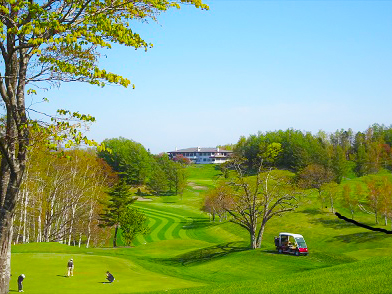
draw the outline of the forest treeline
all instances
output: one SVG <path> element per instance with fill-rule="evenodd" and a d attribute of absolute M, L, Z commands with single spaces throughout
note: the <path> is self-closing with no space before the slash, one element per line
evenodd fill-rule
<path fill-rule="evenodd" d="M 251 248 L 259 248 L 265 227 L 271 218 L 293 210 L 300 206 L 304 195 L 313 189 L 317 194 L 322 209 L 329 208 L 333 214 L 336 206 L 343 208 L 350 214 L 353 220 L 359 212 L 374 215 L 376 225 L 382 217 L 386 226 L 392 219 L 392 155 L 391 149 L 392 137 L 392 128 L 376 124 L 364 131 L 355 133 L 351 130 L 339 130 L 331 134 L 320 131 L 316 134 L 291 129 L 262 133 L 240 138 L 237 144 L 223 147 L 234 151 L 232 158 L 220 167 L 224 175 L 217 185 L 206 193 L 201 209 L 210 214 L 213 221 L 218 217 L 220 221 L 228 220 L 238 225 L 249 232 Z M 341 181 L 354 178 L 359 178 L 354 181 Z"/>
<path fill-rule="evenodd" d="M 116 187 L 120 179 L 127 184 L 128 189 L 136 196 L 144 193 L 156 195 L 167 194 L 181 194 L 186 185 L 185 160 L 171 161 L 166 154 L 152 155 L 139 143 L 123 138 L 105 140 L 104 142 L 111 150 L 98 152 L 92 149 L 82 149 L 64 150 L 60 152 L 49 151 L 46 147 L 37 143 L 29 152 L 26 169 L 19 195 L 19 199 L 13 221 L 13 243 L 44 242 L 56 241 L 70 245 L 76 245 L 97 246 L 105 244 L 110 236 L 110 230 L 102 227 L 102 216 L 110 205 L 112 188 Z"/>
<path fill-rule="evenodd" d="M 392 127 L 387 127 L 383 125 L 374 124 L 365 131 L 354 133 L 351 129 L 345 130 L 341 129 L 329 134 L 321 130 L 315 135 L 309 132 L 304 132 L 292 129 L 267 132 L 240 138 L 233 148 L 236 155 L 244 158 L 249 169 L 254 169 L 258 162 L 260 157 L 271 143 L 279 143 L 281 146 L 281 151 L 273 164 L 280 169 L 287 169 L 297 173 L 312 164 L 320 165 L 333 172 L 334 180 L 339 184 L 344 177 L 362 176 L 375 173 L 382 169 L 392 170 L 392 154 L 391 150 L 392 142 Z"/>
<path fill-rule="evenodd" d="M 55 152 L 37 144 L 29 151 L 27 165 L 19 195 L 19 199 L 13 221 L 13 243 L 56 241 L 74 245 L 98 246 L 105 243 L 110 236 L 110 232 L 98 226 L 108 200 L 108 190 L 122 180 L 132 187 L 134 195 L 182 195 L 187 183 L 186 165 L 190 163 L 184 158 L 177 158 L 173 161 L 164 153 L 154 156 L 140 143 L 122 137 L 102 141 L 110 150 L 97 152 L 91 149 L 81 149 L 65 150 L 63 156 L 57 156 Z M 292 129 L 267 132 L 240 138 L 237 143 L 225 148 L 234 150 L 235 155 L 242 158 L 248 170 L 256 169 L 260 161 L 260 157 L 269 158 L 274 157 L 273 161 L 263 161 L 264 166 L 272 166 L 295 173 L 297 182 L 301 188 L 313 188 L 318 190 L 321 205 L 328 203 L 332 209 L 334 198 L 339 193 L 339 199 L 345 199 L 343 205 L 354 215 L 358 208 L 369 212 L 375 215 L 376 223 L 382 217 L 386 220 L 392 217 L 390 209 L 392 201 L 388 196 L 392 190 L 389 178 L 373 178 L 371 175 L 383 169 L 392 170 L 392 127 L 375 124 L 363 132 L 355 133 L 351 130 L 339 130 L 330 134 L 320 131 L 314 135 L 310 133 Z M 336 193 L 332 182 L 339 183 L 345 178 L 351 178 L 368 175 L 362 186 L 348 186 Z"/>

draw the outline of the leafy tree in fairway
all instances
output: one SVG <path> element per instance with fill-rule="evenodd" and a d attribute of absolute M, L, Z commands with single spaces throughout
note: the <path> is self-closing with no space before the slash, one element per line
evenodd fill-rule
<path fill-rule="evenodd" d="M 138 209 L 128 206 L 126 210 L 121 214 L 120 219 L 121 228 L 122 232 L 122 236 L 125 244 L 130 245 L 136 236 L 140 234 L 145 235 L 149 233 L 150 229 L 147 224 L 148 218 L 142 213 Z"/>
<path fill-rule="evenodd" d="M 334 206 L 335 200 L 338 194 L 338 189 L 339 187 L 337 183 L 335 182 L 331 182 L 327 183 L 324 183 L 321 187 L 321 192 L 324 197 L 322 198 L 328 199 L 330 203 L 331 208 L 331 212 L 334 213 Z"/>
<path fill-rule="evenodd" d="M 160 195 L 168 190 L 168 178 L 165 172 L 158 163 L 154 163 L 153 166 L 148 184 L 148 186 L 156 195 Z"/>
<path fill-rule="evenodd" d="M 123 181 L 121 181 L 111 189 L 108 193 L 110 198 L 104 213 L 100 215 L 101 217 L 101 222 L 100 226 L 105 227 L 113 227 L 114 225 L 115 230 L 113 240 L 113 247 L 117 247 L 117 240 L 118 230 L 122 223 L 121 221 L 128 218 L 122 216 L 128 211 L 128 206 L 134 203 L 136 199 L 129 190 L 131 188 Z"/>
<path fill-rule="evenodd" d="M 388 218 L 392 218 L 392 183 L 389 177 L 385 176 L 383 176 L 381 180 L 380 187 L 381 198 L 380 211 L 384 217 L 384 223 L 386 227 L 388 222 Z"/>
<path fill-rule="evenodd" d="M 375 223 L 378 224 L 378 220 L 379 212 L 382 201 L 380 186 L 377 177 L 372 175 L 373 176 L 368 176 L 365 181 L 366 184 L 368 189 L 367 200 L 368 198 L 370 208 L 371 208 L 374 213 L 375 217 Z"/>
<path fill-rule="evenodd" d="M 227 196 L 233 193 L 233 192 L 231 187 L 223 182 L 217 184 L 216 188 L 212 189 L 207 192 L 203 201 L 203 205 L 202 210 L 210 214 L 212 218 L 212 221 L 215 221 L 215 216 L 218 215 L 219 221 L 223 221 L 226 217 L 227 213 L 226 210 L 233 207 L 232 197 Z"/>
<path fill-rule="evenodd" d="M 343 187 L 341 202 L 342 202 L 342 206 L 350 210 L 352 220 L 353 218 L 354 220 L 354 214 L 356 210 L 356 208 L 358 204 L 358 194 L 352 193 L 351 194 L 351 190 L 350 185 L 346 184 Z M 358 182 L 357 185 L 360 185 Z M 359 191 L 357 190 L 356 190 L 357 192 Z"/>
<path fill-rule="evenodd" d="M 312 188 L 317 189 L 319 198 L 321 203 L 321 208 L 325 207 L 324 206 L 324 199 L 321 193 L 323 184 L 333 181 L 334 176 L 333 171 L 329 169 L 317 164 L 312 164 L 305 167 L 298 175 L 298 183 L 300 187 L 305 188 Z"/>
<path fill-rule="evenodd" d="M 171 179 L 174 185 L 175 189 L 175 193 L 176 195 L 180 194 L 182 200 L 183 193 L 188 183 L 187 180 L 187 173 L 186 169 L 184 165 L 178 162 L 174 162 L 174 166 L 173 178 Z"/>
<path fill-rule="evenodd" d="M 0 171 L 0 293 L 8 293 L 10 274 L 10 246 L 12 227 L 12 220 L 25 167 L 30 135 L 29 121 L 26 113 L 25 94 L 33 91 L 27 88 L 28 84 L 34 84 L 44 81 L 57 85 L 63 81 L 78 81 L 103 86 L 108 82 L 128 86 L 131 82 L 127 79 L 98 67 L 99 48 L 111 48 L 113 43 L 138 48 L 147 49 L 150 45 L 131 29 L 132 20 L 156 20 L 158 14 L 172 7 L 180 7 L 177 1 L 164 0 L 158 1 L 137 0 L 133 1 L 121 0 L 76 0 L 72 1 L 58 0 L 29 1 L 13 0 L 0 2 L 0 17 L 2 28 L 0 36 L 1 64 L 0 95 L 5 106 L 6 119 L 0 133 L 0 150 L 1 156 Z M 188 3 L 204 9 L 209 9 L 199 0 L 181 0 L 180 3 Z M 78 143 L 88 139 L 74 132 L 71 137 Z M 81 115 L 76 112 L 71 115 L 84 120 L 92 120 L 93 118 Z"/>
<path fill-rule="evenodd" d="M 180 194 L 182 196 L 184 190 L 187 184 L 186 177 L 185 163 L 182 161 L 175 161 L 171 160 L 167 154 L 162 153 L 158 155 L 153 156 L 154 162 L 152 162 L 152 171 L 148 183 L 148 185 L 157 195 L 167 192 L 173 193 L 173 189 L 176 195 Z"/>

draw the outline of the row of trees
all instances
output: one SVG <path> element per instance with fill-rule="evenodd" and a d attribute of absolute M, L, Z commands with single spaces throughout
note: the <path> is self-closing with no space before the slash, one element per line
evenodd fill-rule
<path fill-rule="evenodd" d="M 120 138 L 107 139 L 102 142 L 111 151 L 102 151 L 98 153 L 100 157 L 104 159 L 120 176 L 127 184 L 140 187 L 145 186 L 153 193 L 157 195 L 172 194 L 182 194 L 186 186 L 186 174 L 185 165 L 189 162 L 180 158 L 176 161 L 171 160 L 167 154 L 152 155 L 149 151 L 145 149 L 143 145 L 134 141 L 120 137 Z"/>
<path fill-rule="evenodd" d="M 92 150 L 79 150 L 67 151 L 64 156 L 60 158 L 52 152 L 36 148 L 30 152 L 19 196 L 19 200 L 14 218 L 13 235 L 13 242 L 16 243 L 57 241 L 71 245 L 85 242 L 87 247 L 92 244 L 96 246 L 106 241 L 107 235 L 104 230 L 99 228 L 99 214 L 103 212 L 104 205 L 102 201 L 107 198 L 107 189 L 117 182 L 117 176 L 106 162 L 96 156 L 96 152 Z"/>
<path fill-rule="evenodd" d="M 391 150 L 392 142 L 392 127 L 375 124 L 363 132 L 354 133 L 351 129 L 347 130 L 339 130 L 334 133 L 330 134 L 320 131 L 315 135 L 297 130 L 289 129 L 285 131 L 280 130 L 272 132 L 260 133 L 256 135 L 252 135 L 247 138 L 241 137 L 234 148 L 236 155 L 246 159 L 246 164 L 249 169 L 254 169 L 259 157 L 264 153 L 267 146 L 272 143 L 277 143 L 281 144 L 282 150 L 275 162 L 275 166 L 282 169 L 288 169 L 294 172 L 299 172 L 311 164 L 317 164 L 331 171 L 333 176 L 333 180 L 340 183 L 343 178 L 352 175 L 361 176 L 377 172 L 382 168 L 392 170 L 392 154 Z"/>

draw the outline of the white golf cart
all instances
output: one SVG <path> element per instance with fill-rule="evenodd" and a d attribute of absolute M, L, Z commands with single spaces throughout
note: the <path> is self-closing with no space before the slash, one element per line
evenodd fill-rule
<path fill-rule="evenodd" d="M 308 251 L 307 246 L 304 239 L 302 235 L 289 233 L 281 233 L 280 232 L 279 237 L 275 237 L 275 244 L 276 248 L 278 251 L 278 253 L 288 253 L 293 254 L 297 256 L 302 255 L 308 255 Z"/>

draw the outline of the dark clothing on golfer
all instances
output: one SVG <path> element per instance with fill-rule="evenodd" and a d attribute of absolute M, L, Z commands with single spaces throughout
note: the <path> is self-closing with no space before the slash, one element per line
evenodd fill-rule
<path fill-rule="evenodd" d="M 115 280 L 113 275 L 111 273 L 107 273 L 107 280 L 111 283 Z"/>
<path fill-rule="evenodd" d="M 24 276 L 22 275 L 21 274 L 18 278 L 18 290 L 20 293 L 23 289 L 23 285 L 22 283 L 24 279 Z"/>

